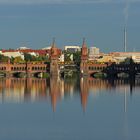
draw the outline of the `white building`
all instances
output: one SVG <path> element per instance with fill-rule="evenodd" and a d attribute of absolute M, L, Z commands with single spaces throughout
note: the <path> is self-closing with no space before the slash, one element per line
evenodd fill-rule
<path fill-rule="evenodd" d="M 59 61 L 63 63 L 64 63 L 64 54 L 61 54 L 59 58 Z"/>
<path fill-rule="evenodd" d="M 89 60 L 95 60 L 100 56 L 100 52 L 99 48 L 95 47 L 90 47 L 89 52 Z"/>
<path fill-rule="evenodd" d="M 29 48 L 24 46 L 22 47 L 17 48 L 17 50 L 26 50 L 31 48 Z"/>
<path fill-rule="evenodd" d="M 49 47 L 42 48 L 42 50 L 50 50 L 51 48 L 51 46 L 47 46 Z"/>
<path fill-rule="evenodd" d="M 89 51 L 89 55 L 99 55 L 100 51 L 99 48 L 94 47 L 90 47 Z"/>
<path fill-rule="evenodd" d="M 22 53 L 18 51 L 0 51 L 0 55 L 1 54 L 10 58 L 12 57 L 16 58 L 14 57 L 21 57 L 24 61 L 24 57 L 23 53 Z"/>
<path fill-rule="evenodd" d="M 81 47 L 79 46 L 65 46 L 64 49 L 66 51 L 74 53 L 74 52 L 81 51 Z"/>

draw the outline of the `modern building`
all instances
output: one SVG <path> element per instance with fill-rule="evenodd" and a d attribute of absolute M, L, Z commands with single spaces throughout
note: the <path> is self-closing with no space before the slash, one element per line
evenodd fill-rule
<path fill-rule="evenodd" d="M 74 53 L 78 51 L 81 51 L 81 47 L 79 46 L 66 46 L 65 45 L 64 50 L 68 52 Z"/>
<path fill-rule="evenodd" d="M 94 60 L 98 59 L 101 54 L 100 53 L 100 52 L 99 48 L 95 47 L 90 47 L 89 52 L 89 60 Z"/>
<path fill-rule="evenodd" d="M 90 47 L 89 51 L 89 55 L 99 55 L 100 51 L 99 48 L 94 47 Z"/>

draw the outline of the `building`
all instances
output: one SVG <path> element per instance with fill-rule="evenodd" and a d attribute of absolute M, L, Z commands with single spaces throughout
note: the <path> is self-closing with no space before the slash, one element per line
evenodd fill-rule
<path fill-rule="evenodd" d="M 65 45 L 64 50 L 68 52 L 74 53 L 78 51 L 81 51 L 81 47 L 79 46 L 66 46 Z"/>
<path fill-rule="evenodd" d="M 59 62 L 62 63 L 64 63 L 64 54 L 61 54 L 59 58 Z"/>
<path fill-rule="evenodd" d="M 116 64 L 116 59 L 114 59 L 111 55 L 105 54 L 107 55 L 104 55 L 100 57 L 97 59 L 96 58 L 97 62 L 102 63 L 111 63 L 115 62 Z"/>
<path fill-rule="evenodd" d="M 115 60 L 116 58 L 116 62 L 118 63 L 122 62 L 127 58 L 131 58 L 135 61 L 133 62 L 140 63 L 140 52 L 111 52 L 110 54 Z"/>
<path fill-rule="evenodd" d="M 89 55 L 99 55 L 100 51 L 99 48 L 94 47 L 90 47 L 89 51 Z"/>
<path fill-rule="evenodd" d="M 89 60 L 95 60 L 100 56 L 100 52 L 99 48 L 94 47 L 90 47 L 89 52 Z"/>
<path fill-rule="evenodd" d="M 25 50 L 30 49 L 30 48 L 23 46 L 16 49 L 19 50 Z"/>
<path fill-rule="evenodd" d="M 1 50 L 0 53 L 1 54 L 10 58 L 12 57 L 16 58 L 14 57 L 21 57 L 24 61 L 24 54 L 21 52 L 17 50 Z"/>
<path fill-rule="evenodd" d="M 42 48 L 42 50 L 50 50 L 51 48 L 51 46 L 47 46 L 49 47 Z"/>

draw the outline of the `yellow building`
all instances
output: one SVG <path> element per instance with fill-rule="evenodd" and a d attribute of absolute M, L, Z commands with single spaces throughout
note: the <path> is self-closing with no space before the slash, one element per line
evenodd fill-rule
<path fill-rule="evenodd" d="M 100 57 L 97 59 L 97 62 L 101 63 L 114 62 L 116 63 L 116 61 L 112 56 L 108 55 L 104 55 Z"/>

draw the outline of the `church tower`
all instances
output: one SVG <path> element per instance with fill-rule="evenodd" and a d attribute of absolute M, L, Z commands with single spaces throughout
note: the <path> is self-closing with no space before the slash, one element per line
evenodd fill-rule
<path fill-rule="evenodd" d="M 53 41 L 50 53 L 50 75 L 54 77 L 55 75 L 57 77 L 59 75 L 59 71 L 58 60 L 59 55 L 58 48 L 56 48 L 55 43 L 55 39 L 53 39 Z"/>
<path fill-rule="evenodd" d="M 80 71 L 83 76 L 89 75 L 88 74 L 88 63 L 87 65 L 88 61 L 88 49 L 85 42 L 85 39 L 83 39 L 83 43 L 81 53 L 81 58 Z"/>

